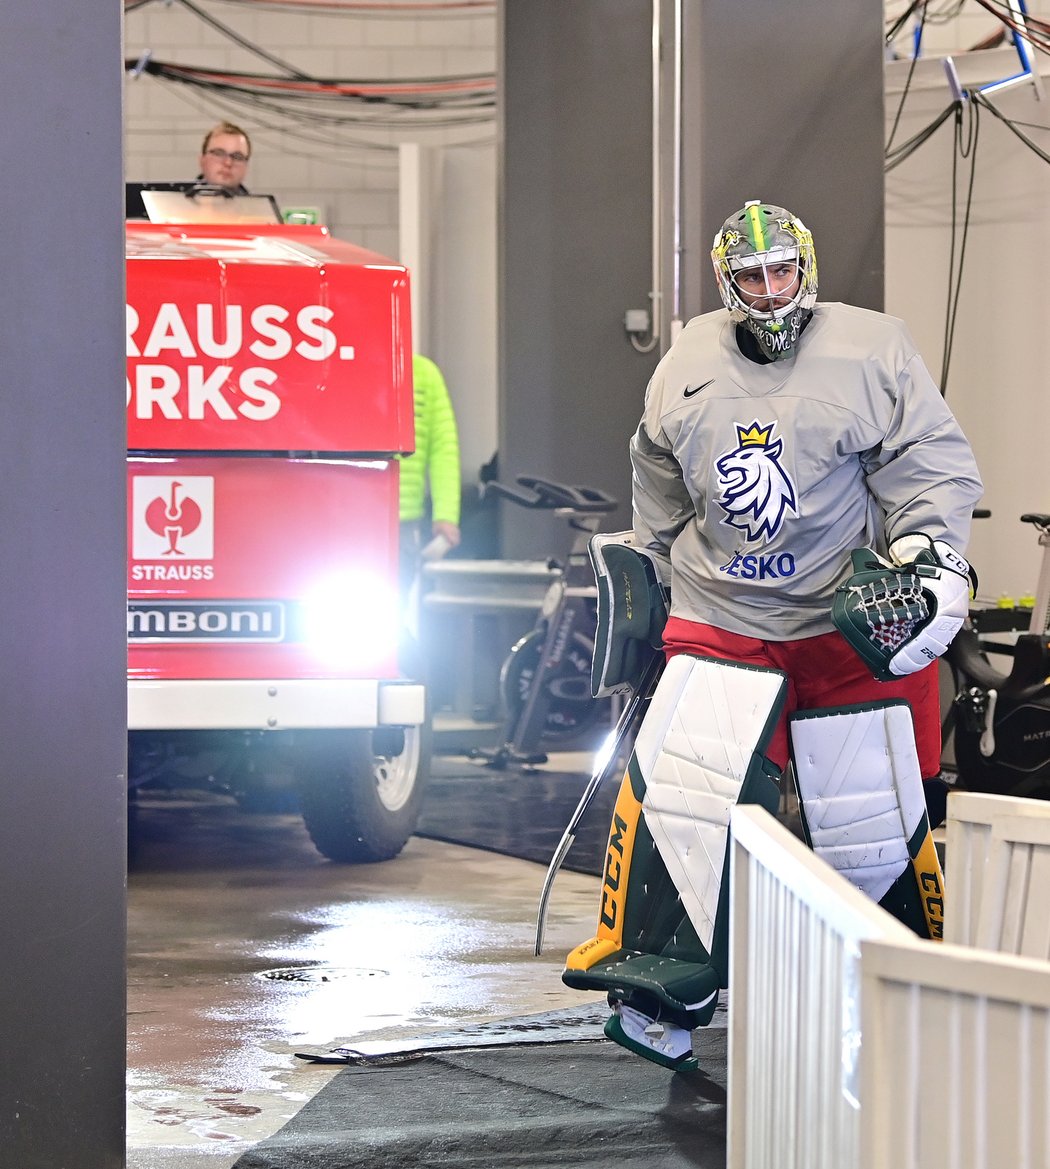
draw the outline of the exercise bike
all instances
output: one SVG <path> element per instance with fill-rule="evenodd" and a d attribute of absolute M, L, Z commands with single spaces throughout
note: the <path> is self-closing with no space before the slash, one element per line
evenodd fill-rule
<path fill-rule="evenodd" d="M 1044 552 L 1033 607 L 974 609 L 945 655 L 955 683 L 955 695 L 944 726 L 953 738 L 958 789 L 1050 800 L 1050 514 L 1025 513 L 1020 521 L 1035 526 Z M 1008 670 L 1000 670 L 991 662 L 994 655 L 1011 659 Z M 1017 634 L 1008 641 L 995 640 L 994 634 Z"/>
<path fill-rule="evenodd" d="M 590 674 L 597 618 L 597 591 L 587 551 L 588 539 L 600 528 L 601 516 L 616 509 L 619 501 L 596 488 L 565 484 L 521 474 L 514 485 L 489 480 L 483 490 L 526 508 L 547 510 L 566 521 L 574 538 L 564 564 L 552 559 L 547 564 L 558 571 L 545 596 L 534 627 L 514 645 L 501 667 L 499 689 L 505 715 L 500 746 L 493 750 L 473 749 L 471 756 L 498 770 L 512 765 L 535 766 L 548 762 L 547 749 L 578 743 L 609 710 L 609 700 L 591 697 Z"/>

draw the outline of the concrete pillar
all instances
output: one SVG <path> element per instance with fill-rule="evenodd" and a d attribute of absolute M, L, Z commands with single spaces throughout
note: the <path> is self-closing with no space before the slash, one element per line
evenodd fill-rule
<path fill-rule="evenodd" d="M 125 959 L 125 576 L 121 0 L 43 0 L 6 5 L 0 15 L 0 105 L 4 109 L 0 217 L 3 233 L 0 339 L 0 609 L 4 629 L 0 665 L 0 881 L 5 955 L 0 1017 L 5 1053 L 0 1065 L 0 1162 L 15 1169 L 108 1169 L 124 1164 Z"/>

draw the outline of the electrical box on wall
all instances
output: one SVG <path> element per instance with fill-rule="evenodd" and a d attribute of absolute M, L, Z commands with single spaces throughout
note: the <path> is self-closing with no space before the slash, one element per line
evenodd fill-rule
<path fill-rule="evenodd" d="M 315 206 L 300 206 L 296 207 L 286 207 L 283 211 L 283 220 L 286 224 L 303 225 L 322 225 L 327 221 L 322 207 Z"/>

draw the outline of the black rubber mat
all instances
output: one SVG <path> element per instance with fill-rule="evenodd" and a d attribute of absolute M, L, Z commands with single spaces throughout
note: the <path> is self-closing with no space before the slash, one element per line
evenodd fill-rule
<path fill-rule="evenodd" d="M 346 1047 L 309 1049 L 295 1053 L 304 1061 L 328 1063 L 377 1064 L 403 1061 L 404 1057 L 470 1047 L 514 1046 L 523 1044 L 589 1041 L 604 1041 L 603 1028 L 609 1016 L 609 1009 L 604 997 L 595 997 L 591 1002 L 529 1015 L 464 1024 L 451 1032 L 441 1032 L 397 1038 L 364 1039 Z M 716 1019 L 715 1025 L 727 1026 L 724 1010 Z"/>
<path fill-rule="evenodd" d="M 485 849 L 547 865 L 590 779 L 589 772 L 566 770 L 555 762 L 533 770 L 518 768 L 496 771 L 463 757 L 439 757 L 434 760 L 418 831 L 419 835 Z M 580 827 L 564 868 L 600 876 L 604 864 L 610 821 L 621 779 L 611 776 L 597 792 Z M 581 763 L 591 757 L 580 754 Z"/>
<path fill-rule="evenodd" d="M 453 1049 L 404 1058 L 401 1062 L 349 1067 L 340 1072 L 277 1133 L 240 1157 L 234 1169 L 403 1169 L 416 1166 L 475 1167 L 504 1166 L 519 1169 L 553 1169 L 599 1165 L 609 1169 L 724 1169 L 726 1132 L 726 1029 L 712 1027 L 699 1032 L 693 1044 L 702 1070 L 686 1073 L 672 1073 L 605 1041 Z"/>

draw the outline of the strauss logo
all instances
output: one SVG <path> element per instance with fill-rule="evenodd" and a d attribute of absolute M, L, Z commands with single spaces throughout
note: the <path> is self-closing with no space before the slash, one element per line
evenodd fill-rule
<path fill-rule="evenodd" d="M 152 531 L 168 541 L 168 548 L 161 554 L 165 556 L 175 556 L 186 555 L 177 546 L 179 541 L 197 529 L 201 523 L 202 513 L 198 504 L 190 497 L 179 498 L 179 491 L 184 485 L 178 481 L 172 481 L 168 500 L 159 495 L 151 501 L 145 511 L 146 524 Z"/>

